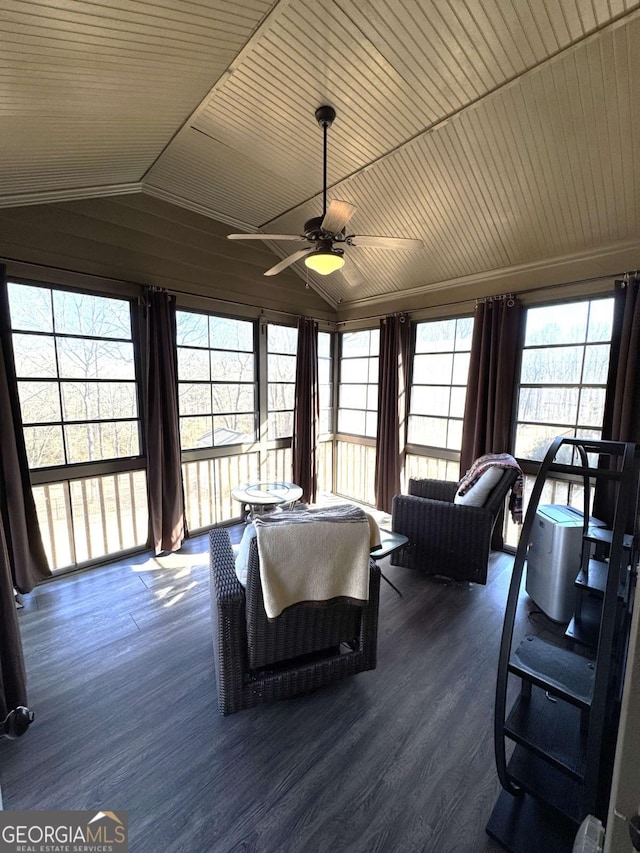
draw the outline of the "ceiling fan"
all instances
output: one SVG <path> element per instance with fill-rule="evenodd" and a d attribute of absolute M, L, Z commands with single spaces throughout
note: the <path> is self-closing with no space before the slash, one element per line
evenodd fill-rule
<path fill-rule="evenodd" d="M 418 250 L 423 247 L 423 241 L 419 239 L 347 234 L 345 229 L 347 224 L 357 210 L 349 201 L 332 200 L 327 208 L 327 133 L 337 115 L 334 108 L 325 104 L 316 109 L 315 117 L 323 131 L 323 215 L 309 219 L 304 225 L 303 235 L 291 235 L 255 233 L 228 234 L 228 239 L 237 240 L 262 240 L 304 242 L 306 246 L 289 255 L 263 274 L 267 276 L 275 275 L 303 258 L 306 266 L 319 274 L 327 275 L 341 268 L 344 264 L 345 249 L 367 247 L 386 249 Z"/>

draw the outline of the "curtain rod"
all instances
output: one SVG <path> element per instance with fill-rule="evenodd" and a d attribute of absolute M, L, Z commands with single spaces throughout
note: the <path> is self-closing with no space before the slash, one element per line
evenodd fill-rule
<path fill-rule="evenodd" d="M 33 267 L 48 268 L 60 272 L 108 281 L 112 281 L 121 285 L 141 287 L 150 286 L 131 282 L 111 276 L 80 272 L 48 264 L 40 264 L 15 258 L 4 257 L 0 257 L 0 263 L 13 262 Z M 627 277 L 632 274 L 628 272 L 622 273 L 618 272 L 603 276 L 581 279 L 519 291 L 512 295 L 533 294 L 562 288 L 581 283 L 589 283 Z M 188 296 L 230 305 L 256 309 L 262 311 L 266 310 L 256 305 L 230 300 L 225 300 L 211 296 L 201 295 L 174 289 L 167 289 L 171 294 Z M 320 320 L 337 327 L 353 323 L 371 320 L 383 319 L 389 315 L 388 311 L 383 314 L 370 315 L 342 321 Z M 413 310 L 418 311 L 459 306 L 469 303 L 477 304 L 479 298 L 472 298 L 444 303 Z M 304 314 L 269 308 L 268 311 L 297 319 Z M 399 313 L 405 313 L 410 318 L 412 313 L 407 310 Z M 637 270 L 634 275 L 639 275 Z"/>
<path fill-rule="evenodd" d="M 112 276 L 86 272 L 82 272 L 63 267 L 46 264 L 42 264 L 4 256 L 0 258 L 0 263 L 14 263 L 34 268 L 47 269 L 62 273 L 115 283 L 123 286 L 141 288 L 150 287 L 164 291 L 170 294 L 190 297 L 226 305 L 242 307 L 248 309 L 254 309 L 261 312 L 267 311 L 272 313 L 297 319 L 305 315 L 301 312 L 294 312 L 273 308 L 265 308 L 259 305 L 190 292 L 173 288 L 166 288 L 161 285 L 152 285 L 129 281 Z M 334 325 L 336 321 L 319 318 L 313 318 L 319 321 Z"/>
<path fill-rule="evenodd" d="M 579 279 L 562 283 L 548 285 L 497 296 L 475 297 L 427 306 L 421 308 L 413 309 L 413 313 L 429 310 L 436 310 L 440 308 L 446 308 L 465 305 L 476 306 L 480 301 L 498 300 L 505 298 L 514 298 L 526 294 L 534 294 L 556 289 L 560 289 L 582 283 L 586 284 L 600 281 L 604 281 L 617 278 L 629 274 L 617 273 L 583 279 Z M 382 314 L 369 315 L 348 320 L 336 321 L 339 326 L 371 320 L 383 319 L 388 316 L 390 311 Z M 410 317 L 412 312 L 409 310 L 395 313 L 405 313 Z"/>

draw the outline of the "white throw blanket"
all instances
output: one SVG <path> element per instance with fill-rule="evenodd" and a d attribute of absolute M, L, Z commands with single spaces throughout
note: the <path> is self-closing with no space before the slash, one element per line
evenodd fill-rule
<path fill-rule="evenodd" d="M 275 618 L 286 608 L 296 603 L 306 601 L 323 601 L 342 596 L 364 603 L 369 598 L 369 524 L 363 511 L 356 507 L 346 506 L 315 510 L 283 512 L 256 518 L 255 522 L 262 588 L 266 614 L 270 618 Z"/>

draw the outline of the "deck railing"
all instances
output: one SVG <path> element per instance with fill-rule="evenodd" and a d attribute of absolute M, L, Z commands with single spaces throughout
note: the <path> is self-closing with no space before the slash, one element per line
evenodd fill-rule
<path fill-rule="evenodd" d="M 336 458 L 336 475 L 335 494 L 365 504 L 375 506 L 375 461 L 376 453 L 375 442 L 368 443 L 366 439 L 361 442 L 338 439 L 335 446 Z"/>
<path fill-rule="evenodd" d="M 148 533 L 148 520 L 146 475 L 144 470 L 133 470 L 116 474 L 77 479 L 70 479 L 33 486 L 33 493 L 45 550 L 50 566 L 54 571 L 97 560 L 110 555 L 145 545 Z"/>
<path fill-rule="evenodd" d="M 97 561 L 125 551 L 145 547 L 148 533 L 148 519 L 146 474 L 144 470 L 132 470 L 108 475 L 62 480 L 33 486 L 33 492 L 46 554 L 54 572 Z M 242 508 L 230 495 L 236 485 L 255 480 L 291 480 L 291 447 L 279 447 L 263 451 L 240 452 L 218 457 L 183 462 L 185 509 L 189 529 L 193 532 L 240 518 Z M 330 438 L 318 444 L 318 493 L 337 495 L 370 506 L 375 506 L 375 444 L 339 438 L 334 443 Z M 410 477 L 455 480 L 459 477 L 458 461 L 407 453 L 405 479 L 407 483 Z M 548 479 L 540 502 L 582 506 L 582 485 L 564 480 Z M 521 528 L 506 513 L 505 544 L 517 547 Z M 535 478 L 526 475 L 524 497 L 524 510 Z M 336 465 L 334 486 L 334 451 Z"/>

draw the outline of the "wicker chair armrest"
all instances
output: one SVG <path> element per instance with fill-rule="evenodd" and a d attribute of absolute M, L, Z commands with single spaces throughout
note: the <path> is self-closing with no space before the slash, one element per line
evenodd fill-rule
<path fill-rule="evenodd" d="M 216 681 L 219 708 L 224 715 L 239 707 L 242 700 L 244 685 L 243 673 L 247 670 L 246 612 L 244 587 L 240 584 L 235 573 L 235 563 L 228 532 L 223 529 L 212 529 L 209 534 L 210 550 L 210 584 L 213 639 Z"/>
<path fill-rule="evenodd" d="M 216 601 L 222 603 L 226 601 L 245 601 L 245 590 L 238 580 L 235 570 L 235 558 L 227 529 L 214 529 L 209 532 L 211 581 L 212 595 Z"/>
<path fill-rule="evenodd" d="M 430 499 L 453 502 L 457 489 L 457 483 L 452 481 L 448 481 L 429 479 L 410 479 L 408 489 L 409 495 Z"/>

